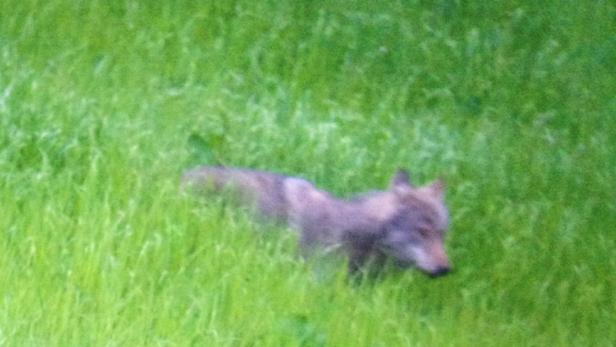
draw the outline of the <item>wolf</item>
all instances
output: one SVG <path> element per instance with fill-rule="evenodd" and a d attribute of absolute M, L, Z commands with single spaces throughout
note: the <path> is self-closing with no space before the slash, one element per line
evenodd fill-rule
<path fill-rule="evenodd" d="M 349 199 L 339 198 L 328 192 L 318 188 L 311 182 L 305 179 L 271 172 L 240 168 L 213 166 L 203 166 L 189 170 L 183 175 L 181 184 L 184 189 L 212 192 L 232 191 L 239 201 L 267 219 L 282 222 L 299 231 L 300 248 L 305 255 L 312 254 L 317 250 L 326 252 L 337 250 L 348 257 L 348 269 L 350 273 L 356 273 L 368 267 L 379 270 L 390 260 L 402 268 L 415 267 L 433 278 L 450 273 L 451 267 L 444 245 L 449 222 L 449 214 L 444 199 L 445 185 L 442 178 L 424 186 L 414 186 L 411 182 L 407 170 L 397 169 L 387 190 L 368 192 Z"/>

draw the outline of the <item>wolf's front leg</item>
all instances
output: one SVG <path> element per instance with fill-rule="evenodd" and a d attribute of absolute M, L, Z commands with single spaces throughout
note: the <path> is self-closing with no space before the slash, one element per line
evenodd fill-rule
<path fill-rule="evenodd" d="M 386 257 L 383 253 L 371 248 L 354 248 L 349 251 L 348 271 L 350 275 L 355 276 L 363 274 L 367 275 L 370 277 L 375 277 L 379 275 L 384 267 L 386 262 Z"/>

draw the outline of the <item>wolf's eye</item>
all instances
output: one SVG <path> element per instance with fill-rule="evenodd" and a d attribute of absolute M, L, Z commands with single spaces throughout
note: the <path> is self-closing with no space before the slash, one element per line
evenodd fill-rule
<path fill-rule="evenodd" d="M 419 230 L 419 232 L 421 236 L 426 238 L 430 236 L 431 232 L 431 230 L 429 228 L 425 227 L 420 227 Z"/>

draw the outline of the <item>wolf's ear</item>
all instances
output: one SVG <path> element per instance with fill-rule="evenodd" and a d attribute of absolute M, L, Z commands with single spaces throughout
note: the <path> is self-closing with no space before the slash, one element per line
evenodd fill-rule
<path fill-rule="evenodd" d="M 410 175 L 408 171 L 403 169 L 397 169 L 391 181 L 391 186 L 393 187 L 401 185 L 411 185 L 410 180 Z"/>
<path fill-rule="evenodd" d="M 398 193 L 404 193 L 409 192 L 412 187 L 413 187 L 410 181 L 410 176 L 407 170 L 402 169 L 398 169 L 392 179 L 390 183 L 390 189 Z"/>
<path fill-rule="evenodd" d="M 439 178 L 430 185 L 429 188 L 430 192 L 434 197 L 442 200 L 444 197 L 446 185 L 444 180 L 441 176 L 441 178 Z"/>

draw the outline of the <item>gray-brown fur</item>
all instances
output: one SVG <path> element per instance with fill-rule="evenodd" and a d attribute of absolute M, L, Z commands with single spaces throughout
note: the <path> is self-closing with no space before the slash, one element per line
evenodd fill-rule
<path fill-rule="evenodd" d="M 245 169 L 216 167 L 199 167 L 185 173 L 182 184 L 186 187 L 213 190 L 230 189 L 238 193 L 241 201 L 257 210 L 263 216 L 286 223 L 300 231 L 300 245 L 304 252 L 338 250 L 343 250 L 349 258 L 349 270 L 355 271 L 361 268 L 368 262 L 382 264 L 388 257 L 401 266 L 414 266 L 433 277 L 449 272 L 450 265 L 444 249 L 444 239 L 448 223 L 448 212 L 443 200 L 444 186 L 440 180 L 423 187 L 415 187 L 410 183 L 407 172 L 399 170 L 394 177 L 388 190 L 369 193 L 352 199 L 340 199 L 323 190 L 317 188 L 308 180 L 268 172 Z"/>

